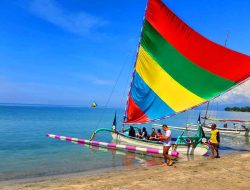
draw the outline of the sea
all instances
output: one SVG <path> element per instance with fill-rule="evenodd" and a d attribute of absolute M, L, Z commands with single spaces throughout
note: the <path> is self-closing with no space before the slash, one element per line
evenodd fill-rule
<path fill-rule="evenodd" d="M 46 134 L 54 134 L 79 138 L 89 139 L 92 133 L 99 128 L 111 128 L 113 122 L 114 114 L 117 113 L 117 127 L 120 128 L 124 110 L 112 108 L 90 108 L 66 106 L 18 105 L 0 105 L 0 134 L 1 138 L 0 145 L 0 181 L 3 181 L 41 177 L 92 171 L 98 171 L 102 169 L 106 169 L 110 170 L 122 167 L 152 166 L 162 162 L 152 156 L 112 150 L 93 148 L 95 147 L 85 146 L 55 139 L 48 138 Z M 250 151 L 250 143 L 248 137 L 222 137 L 220 150 L 222 155 L 247 151 Z M 198 110 L 191 110 L 159 122 L 157 123 L 184 127 L 188 124 L 196 124 L 199 114 L 205 112 Z M 246 119 L 250 120 L 250 113 L 217 111 L 210 111 L 208 116 L 215 117 L 237 119 Z M 99 132 L 94 139 L 98 141 L 111 142 L 112 140 L 110 133 L 106 132 Z M 152 124 L 145 125 L 149 133 L 151 132 Z M 180 135 L 183 131 L 173 131 L 174 136 Z"/>

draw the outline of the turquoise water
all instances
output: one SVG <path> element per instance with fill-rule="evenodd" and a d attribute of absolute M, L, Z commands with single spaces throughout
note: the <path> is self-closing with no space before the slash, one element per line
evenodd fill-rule
<path fill-rule="evenodd" d="M 106 109 L 96 108 L 64 107 L 19 106 L 0 106 L 0 133 L 1 137 L 0 150 L 0 180 L 27 178 L 40 176 L 55 175 L 68 173 L 81 172 L 105 168 L 113 168 L 121 166 L 128 166 L 142 164 L 150 165 L 159 163 L 159 160 L 148 156 L 138 155 L 130 153 L 110 151 L 101 151 L 84 146 L 48 138 L 46 136 L 48 133 L 74 137 L 89 139 L 93 131 L 101 127 L 111 128 L 114 112 L 117 111 L 118 117 L 118 123 L 121 121 L 123 110 Z M 222 139 L 222 153 L 250 150 L 249 138 L 238 138 L 226 137 Z M 186 123 L 195 123 L 200 111 L 190 111 L 164 121 L 170 125 L 182 126 Z M 249 119 L 250 113 L 222 112 L 211 112 L 211 115 L 219 117 Z M 111 142 L 111 137 L 108 132 L 98 133 L 95 139 L 100 141 Z M 152 124 L 147 124 L 148 129 L 152 128 Z M 182 133 L 175 131 L 175 135 Z"/>

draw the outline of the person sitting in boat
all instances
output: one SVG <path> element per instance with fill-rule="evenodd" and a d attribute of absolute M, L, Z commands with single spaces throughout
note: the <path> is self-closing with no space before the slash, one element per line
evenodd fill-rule
<path fill-rule="evenodd" d="M 155 131 L 155 128 L 152 128 L 152 132 L 149 138 L 149 140 L 156 140 L 157 135 Z"/>
<path fill-rule="evenodd" d="M 148 139 L 148 135 L 147 131 L 145 127 L 143 127 L 142 132 L 142 138 L 147 139 Z"/>
<path fill-rule="evenodd" d="M 121 132 L 125 132 L 125 129 L 123 125 L 121 131 Z"/>
<path fill-rule="evenodd" d="M 142 130 L 140 129 L 138 129 L 138 133 L 136 135 L 137 138 L 142 138 Z"/>
<path fill-rule="evenodd" d="M 216 151 L 217 156 L 216 154 L 215 158 L 220 158 L 219 153 L 219 152 L 220 136 L 219 131 L 216 127 L 216 124 L 212 124 L 211 127 L 211 132 L 210 132 L 211 134 L 210 141 L 212 152 L 212 158 L 214 158 L 214 151 Z"/>
<path fill-rule="evenodd" d="M 236 129 L 236 123 L 233 123 L 233 128 Z"/>
<path fill-rule="evenodd" d="M 226 128 L 227 128 L 227 123 L 224 123 L 223 127 Z"/>
<path fill-rule="evenodd" d="M 129 132 L 129 136 L 134 137 L 136 137 L 136 134 L 133 126 L 130 126 Z"/>
<path fill-rule="evenodd" d="M 162 129 L 157 129 L 157 131 L 156 140 L 160 140 L 160 137 L 163 136 L 161 130 Z"/>

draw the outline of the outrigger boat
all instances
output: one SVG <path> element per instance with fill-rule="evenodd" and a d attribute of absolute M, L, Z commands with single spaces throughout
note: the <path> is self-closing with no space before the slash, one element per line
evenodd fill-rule
<path fill-rule="evenodd" d="M 250 128 L 250 120 L 231 119 L 226 119 L 212 118 L 202 118 L 205 120 L 215 122 L 219 122 L 224 124 L 224 127 L 217 127 L 217 129 L 219 129 L 221 135 L 230 136 L 249 136 Z M 205 133 L 210 133 L 211 129 L 211 123 L 206 123 L 205 121 L 204 124 L 202 126 Z M 227 123 L 231 123 L 233 125 L 229 128 L 227 125 Z"/>
<path fill-rule="evenodd" d="M 193 136 L 187 136 L 181 135 L 176 138 L 171 138 L 172 144 L 172 152 L 177 152 L 181 154 L 182 155 L 205 155 L 207 152 L 209 148 L 206 143 L 206 139 L 204 138 L 204 134 L 202 130 L 202 127 L 199 127 L 199 129 L 193 130 L 198 132 Z M 94 132 L 90 140 L 93 140 L 96 134 L 102 131 L 104 131 L 111 132 L 112 136 L 114 142 L 122 144 L 126 143 L 127 144 L 140 147 L 145 147 L 160 150 L 164 149 L 161 141 L 156 141 L 132 137 L 128 135 L 128 131 L 130 127 L 125 129 L 121 131 L 117 131 L 116 128 L 116 119 L 114 119 L 113 125 L 112 129 L 108 129 L 104 128 L 99 129 Z M 169 128 L 173 128 L 170 125 Z"/>
<path fill-rule="evenodd" d="M 122 123 L 123 127 L 127 125 L 138 126 L 147 123 L 159 121 L 194 108 L 211 100 L 248 79 L 250 75 L 250 57 L 224 47 L 213 42 L 204 37 L 192 29 L 177 16 L 160 0 L 148 0 L 143 22 L 140 40 L 138 46 L 136 59 L 125 110 L 124 119 Z M 209 149 L 204 140 L 201 125 L 197 131 L 196 135 L 188 136 L 181 135 L 172 140 L 176 142 L 174 148 L 182 154 L 193 154 L 204 155 Z M 122 143 L 138 145 L 149 148 L 153 147 L 158 150 L 162 150 L 162 143 L 135 138 L 131 137 L 127 135 L 127 129 L 123 130 L 117 130 L 115 117 L 112 129 L 108 129 L 102 128 L 95 131 L 89 141 L 92 142 L 96 133 L 103 131 L 107 131 L 111 133 L 114 140 Z"/>
<path fill-rule="evenodd" d="M 181 135 L 176 138 L 171 138 L 172 144 L 172 150 L 178 152 L 182 155 L 205 155 L 207 152 L 209 148 L 206 143 L 206 139 L 202 139 L 202 135 L 199 135 L 200 131 L 199 133 L 198 131 L 196 136 L 185 136 Z M 128 136 L 128 134 L 120 132 L 112 132 L 112 138 L 116 141 L 125 143 L 138 146 L 144 147 L 148 147 L 162 150 L 163 146 L 161 141 L 154 141 L 145 139 L 141 139 L 133 137 Z"/>
<path fill-rule="evenodd" d="M 249 56 L 241 54 L 214 43 L 203 37 L 192 29 L 179 18 L 160 0 L 149 0 L 147 6 L 143 23 L 141 36 L 138 47 L 137 54 L 125 111 L 123 125 L 138 125 L 165 119 L 198 106 L 212 99 L 237 85 L 248 78 L 250 74 L 250 60 Z M 202 141 L 204 134 L 200 125 L 195 136 L 181 136 L 172 139 L 174 142 L 176 150 L 181 153 L 203 155 L 208 151 L 208 146 Z M 110 131 L 114 140 L 130 144 L 153 148 L 162 149 L 162 143 L 148 140 L 130 137 L 126 132 L 128 129 L 119 132 L 114 126 L 112 130 L 106 129 L 97 130 L 92 137 L 98 132 L 104 130 Z M 242 69 L 243 72 L 237 72 Z"/>

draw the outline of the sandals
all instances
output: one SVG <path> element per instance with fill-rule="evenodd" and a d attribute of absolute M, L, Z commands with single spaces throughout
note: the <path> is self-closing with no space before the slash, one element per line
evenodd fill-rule
<path fill-rule="evenodd" d="M 172 161 L 174 160 L 169 160 L 168 164 L 166 165 L 171 166 L 172 166 L 174 162 Z"/>
<path fill-rule="evenodd" d="M 167 163 L 163 163 L 162 165 L 163 167 L 167 167 L 169 165 Z"/>

